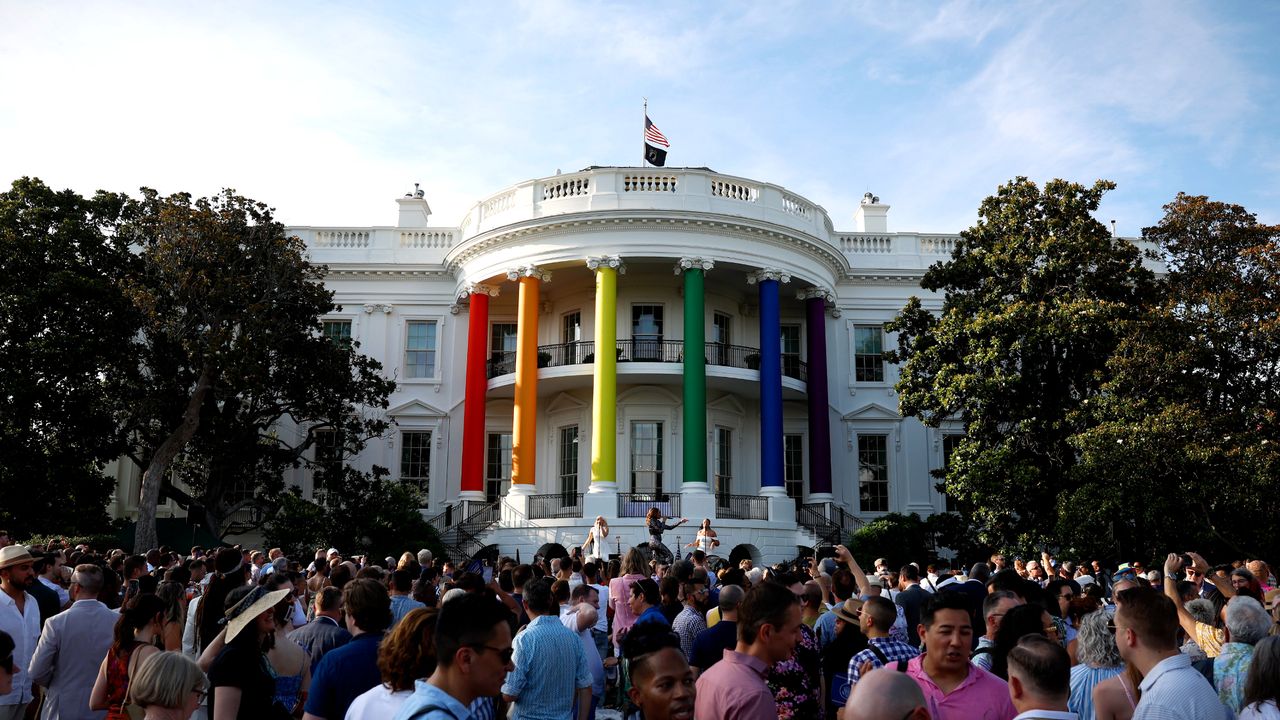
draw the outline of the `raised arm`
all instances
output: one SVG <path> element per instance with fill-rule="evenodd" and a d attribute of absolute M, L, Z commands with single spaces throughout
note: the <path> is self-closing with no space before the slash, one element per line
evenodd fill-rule
<path fill-rule="evenodd" d="M 1230 599 L 1236 594 L 1234 588 L 1229 581 L 1218 577 L 1211 569 L 1207 562 L 1198 553 L 1188 552 L 1187 555 L 1191 558 L 1194 565 L 1201 573 L 1203 578 L 1207 579 L 1217 588 L 1224 598 Z"/>
<path fill-rule="evenodd" d="M 1179 624 L 1191 639 L 1197 638 L 1196 627 L 1196 620 L 1185 608 L 1178 593 L 1177 586 L 1177 581 L 1174 576 L 1182 567 L 1181 557 L 1174 553 L 1169 553 L 1164 564 L 1164 572 L 1163 587 L 1165 595 L 1171 599 L 1177 611 Z"/>
<path fill-rule="evenodd" d="M 845 564 L 854 577 L 859 589 L 859 594 L 863 596 L 871 595 L 871 586 L 866 576 L 846 546 L 839 544 L 836 548 L 836 558 L 839 563 Z"/>

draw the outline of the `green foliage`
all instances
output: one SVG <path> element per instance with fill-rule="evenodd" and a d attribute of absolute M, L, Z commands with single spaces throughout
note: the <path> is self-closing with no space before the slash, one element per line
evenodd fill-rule
<path fill-rule="evenodd" d="M 444 548 L 436 531 L 417 509 L 423 505 L 421 495 L 411 486 L 347 470 L 343 475 L 342 489 L 323 493 L 318 502 L 306 499 L 294 488 L 280 496 L 279 511 L 270 518 L 264 528 L 268 545 L 285 549 L 290 556 L 309 557 L 316 548 L 335 546 L 348 554 L 367 554 L 378 559 L 429 548 L 435 556 L 443 556 Z"/>
<path fill-rule="evenodd" d="M 890 361 L 903 363 L 898 388 L 901 412 L 935 427 L 953 419 L 962 422 L 966 435 L 952 454 L 945 478 L 945 491 L 964 505 L 983 543 L 995 547 L 1027 546 L 1057 540 L 1059 507 L 1081 482 L 1073 471 L 1077 455 L 1069 439 L 1081 429 L 1078 408 L 1101 393 L 1104 367 L 1120 340 L 1120 328 L 1141 315 L 1153 296 L 1154 278 L 1142 265 L 1136 247 L 1114 237 L 1091 215 L 1112 183 L 1100 181 L 1090 188 L 1056 179 L 1042 189 L 1019 177 L 982 202 L 977 224 L 962 233 L 952 258 L 927 270 L 921 287 L 943 295 L 939 314 L 913 297 L 887 329 L 898 334 L 899 349 L 886 354 Z"/>
<path fill-rule="evenodd" d="M 958 568 L 963 567 L 967 568 L 972 562 L 987 561 L 991 554 L 991 548 L 981 541 L 980 529 L 970 522 L 966 515 L 958 512 L 945 512 L 932 515 L 926 520 L 928 530 L 941 555 L 943 547 L 949 550 L 953 565 Z"/>
<path fill-rule="evenodd" d="M 0 525 L 19 538 L 33 532 L 70 534 L 107 531 L 109 524 L 106 509 L 113 482 L 101 472 L 105 464 L 120 455 L 125 448 L 121 422 L 128 394 L 122 390 L 139 375 L 135 358 L 138 317 L 115 281 L 133 266 L 133 259 L 114 233 L 125 199 L 104 192 L 87 199 L 71 191 L 55 192 L 37 179 L 21 178 L 0 196 L 0 494 L 9 499 L 0 509 Z"/>
<path fill-rule="evenodd" d="M 884 557 L 890 568 L 895 569 L 909 562 L 919 562 L 925 558 L 932 558 L 934 553 L 929 526 L 918 514 L 888 513 L 866 524 L 852 534 L 848 546 L 854 557 L 867 564 L 868 572 L 871 560 Z"/>

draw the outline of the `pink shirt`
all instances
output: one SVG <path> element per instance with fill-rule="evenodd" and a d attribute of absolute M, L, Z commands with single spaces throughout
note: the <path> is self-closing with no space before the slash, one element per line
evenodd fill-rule
<path fill-rule="evenodd" d="M 726 648 L 721 661 L 699 676 L 696 685 L 695 717 L 720 720 L 778 720 L 778 712 L 774 697 L 766 684 L 765 679 L 769 668 L 761 659 Z"/>
<path fill-rule="evenodd" d="M 949 693 L 944 694 L 923 669 L 924 653 L 908 661 L 906 673 L 917 682 L 924 694 L 933 720 L 1012 720 L 1018 714 L 1011 700 L 1007 683 L 996 676 L 980 668 L 970 665 L 966 679 Z"/>
<path fill-rule="evenodd" d="M 619 632 L 630 628 L 636 620 L 636 616 L 632 611 L 629 604 L 632 583 L 647 576 L 639 574 L 630 574 L 611 579 L 609 583 L 609 603 L 614 609 L 614 643 L 620 643 Z"/>

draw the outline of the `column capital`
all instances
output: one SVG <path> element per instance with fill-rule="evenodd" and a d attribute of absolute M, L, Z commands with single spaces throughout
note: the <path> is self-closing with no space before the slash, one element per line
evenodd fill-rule
<path fill-rule="evenodd" d="M 674 275 L 681 275 L 685 270 L 695 269 L 699 269 L 705 272 L 714 268 L 714 261 L 698 257 L 692 257 L 686 256 L 680 258 L 674 267 Z"/>
<path fill-rule="evenodd" d="M 603 267 L 616 269 L 621 274 L 625 274 L 626 270 L 623 260 L 618 255 L 609 255 L 605 256 L 590 256 L 586 258 L 586 265 L 593 271 Z"/>
<path fill-rule="evenodd" d="M 532 278 L 544 282 L 550 282 L 552 273 L 542 270 L 533 264 L 524 266 L 510 269 L 506 273 L 508 280 L 515 281 L 524 278 Z"/>
<path fill-rule="evenodd" d="M 496 286 L 479 283 L 467 283 L 463 288 L 459 295 L 459 299 L 472 295 L 481 294 L 487 295 L 491 297 L 497 297 L 500 293 L 500 288 Z"/>
<path fill-rule="evenodd" d="M 791 276 L 789 272 L 777 269 L 769 268 L 762 268 L 747 275 L 747 280 L 748 284 L 753 285 L 768 280 L 784 283 L 790 282 Z"/>
<path fill-rule="evenodd" d="M 393 309 L 393 305 L 384 303 L 369 303 L 363 305 L 363 311 L 367 314 L 371 314 L 375 312 L 380 312 L 384 314 L 390 314 Z"/>
<path fill-rule="evenodd" d="M 835 297 L 834 293 L 827 289 L 819 287 L 804 288 L 796 291 L 796 298 L 800 300 L 821 299 L 828 304 L 832 303 Z"/>

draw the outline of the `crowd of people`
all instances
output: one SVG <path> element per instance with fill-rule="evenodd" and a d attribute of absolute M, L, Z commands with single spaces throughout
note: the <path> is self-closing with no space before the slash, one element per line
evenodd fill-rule
<path fill-rule="evenodd" d="M 717 545 L 711 534 L 683 560 L 650 559 L 639 547 L 610 558 L 603 551 L 608 528 L 602 517 L 571 556 L 457 565 L 424 550 L 381 559 L 345 556 L 336 548 L 316 550 L 314 558 L 289 558 L 280 550 L 155 548 L 141 555 L 81 546 L 0 546 L 0 720 L 24 718 L 281 719 L 590 720 L 607 711 L 645 720 L 821 720 L 1230 718 L 1280 720 L 1280 643 L 1275 575 L 1261 560 L 1210 566 L 1198 553 L 1169 554 L 1160 567 L 1061 562 L 1047 554 L 1025 562 L 996 555 L 963 571 L 932 564 L 891 567 L 880 558 L 867 573 L 843 545 L 822 559 L 804 558 L 765 567 L 747 560 L 731 565 L 706 553 Z"/>

